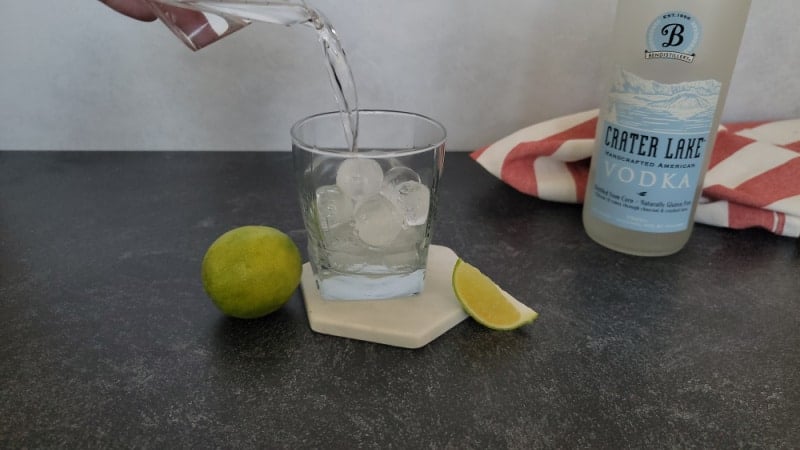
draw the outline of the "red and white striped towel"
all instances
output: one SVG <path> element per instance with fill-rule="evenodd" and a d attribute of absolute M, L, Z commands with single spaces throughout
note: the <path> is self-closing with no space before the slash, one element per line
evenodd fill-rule
<path fill-rule="evenodd" d="M 720 126 L 695 219 L 699 223 L 737 229 L 761 227 L 779 235 L 795 237 L 800 236 L 800 119 L 782 121 L 733 123 Z M 521 192 L 552 201 L 582 203 L 585 191 L 597 122 L 597 109 L 550 120 L 527 127 L 471 154 L 473 158 L 491 173 Z"/>

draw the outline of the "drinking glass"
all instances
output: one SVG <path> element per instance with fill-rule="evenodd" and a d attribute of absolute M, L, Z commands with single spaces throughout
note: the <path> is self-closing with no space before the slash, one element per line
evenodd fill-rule
<path fill-rule="evenodd" d="M 437 207 L 437 191 L 444 161 L 446 132 L 443 126 L 435 120 L 409 112 L 377 110 L 359 110 L 358 151 L 351 151 L 342 124 L 342 115 L 337 112 L 324 113 L 301 119 L 291 129 L 294 169 L 308 242 L 309 260 L 322 298 L 329 300 L 353 300 L 382 299 L 411 296 L 423 290 L 428 251 Z"/>

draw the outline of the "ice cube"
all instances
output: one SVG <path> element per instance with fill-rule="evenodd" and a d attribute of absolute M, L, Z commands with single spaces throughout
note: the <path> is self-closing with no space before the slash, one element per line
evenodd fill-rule
<path fill-rule="evenodd" d="M 381 263 L 395 271 L 412 271 L 420 268 L 425 265 L 420 259 L 419 253 L 416 249 L 412 249 L 400 252 L 389 252 L 382 257 Z"/>
<path fill-rule="evenodd" d="M 352 200 L 343 193 L 338 186 L 332 185 L 328 185 L 317 188 L 316 193 L 316 199 L 319 221 L 321 228 L 326 231 L 344 223 L 348 222 L 353 218 L 354 209 Z"/>
<path fill-rule="evenodd" d="M 418 174 L 410 168 L 402 166 L 398 166 L 390 169 L 384 174 L 382 183 L 381 192 L 391 198 L 391 197 L 398 188 L 401 183 L 408 181 L 420 182 L 420 178 Z"/>
<path fill-rule="evenodd" d="M 425 236 L 426 228 L 423 224 L 418 226 L 405 227 L 395 238 L 389 247 L 393 250 L 400 250 L 419 247 Z"/>
<path fill-rule="evenodd" d="M 326 249 L 325 254 L 332 268 L 342 271 L 352 271 L 359 270 L 365 263 L 365 257 L 363 253 L 364 245 L 355 235 L 352 223 L 347 223 L 328 231 L 324 235 Z"/>
<path fill-rule="evenodd" d="M 404 181 L 397 186 L 396 190 L 389 196 L 392 201 L 400 210 L 403 217 L 405 226 L 415 226 L 424 224 L 427 220 L 430 206 L 430 189 L 425 185 L 416 181 Z"/>
<path fill-rule="evenodd" d="M 384 247 L 392 243 L 403 227 L 403 216 L 392 201 L 380 194 L 375 194 L 357 203 L 354 215 L 356 235 L 366 244 L 375 247 Z"/>
<path fill-rule="evenodd" d="M 355 201 L 362 199 L 379 192 L 383 179 L 383 172 L 381 166 L 374 160 L 363 158 L 350 158 L 343 161 L 339 166 L 336 177 L 336 184 L 341 190 L 346 195 Z"/>

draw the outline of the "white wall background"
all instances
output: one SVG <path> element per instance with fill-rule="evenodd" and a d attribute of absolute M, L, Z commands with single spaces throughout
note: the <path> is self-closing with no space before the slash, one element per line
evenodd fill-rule
<path fill-rule="evenodd" d="M 290 123 L 306 115 L 335 108 L 320 49 L 311 29 L 254 24 L 196 53 L 189 51 L 160 22 L 144 23 L 125 18 L 94 0 L 5 1 L 0 6 L 4 25 L 0 31 L 0 149 L 243 150 L 288 150 Z M 487 144 L 526 125 L 557 116 L 594 108 L 600 96 L 599 74 L 614 15 L 615 0 L 309 0 L 330 17 L 346 47 L 358 86 L 361 107 L 413 110 L 440 119 L 449 130 L 449 149 L 470 150 Z M 754 0 L 724 115 L 723 121 L 774 119 L 800 116 L 800 2 L 796 0 Z"/>

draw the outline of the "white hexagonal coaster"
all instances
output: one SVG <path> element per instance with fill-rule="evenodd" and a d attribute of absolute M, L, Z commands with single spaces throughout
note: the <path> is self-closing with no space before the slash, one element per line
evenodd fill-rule
<path fill-rule="evenodd" d="M 416 296 L 384 300 L 343 301 L 322 299 L 317 288 L 315 278 L 309 263 L 304 264 L 301 285 L 311 329 L 320 333 L 407 348 L 419 348 L 432 341 L 467 317 L 453 291 L 451 277 L 458 256 L 448 247 L 432 245 L 429 250 L 424 291 Z"/>

